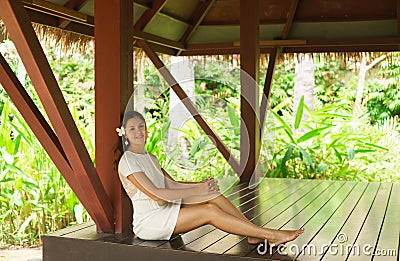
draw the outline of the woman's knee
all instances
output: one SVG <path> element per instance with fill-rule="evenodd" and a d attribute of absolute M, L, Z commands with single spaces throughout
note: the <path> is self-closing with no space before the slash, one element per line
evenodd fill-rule
<path fill-rule="evenodd" d="M 222 194 L 217 194 L 219 195 L 216 195 L 209 200 L 208 203 L 210 203 L 218 206 L 218 202 L 219 202 L 225 198 Z"/>
<path fill-rule="evenodd" d="M 221 213 L 221 209 L 215 204 L 209 202 L 209 203 L 204 204 L 205 209 L 207 216 L 208 216 L 213 219 L 213 218 L 217 218 Z"/>

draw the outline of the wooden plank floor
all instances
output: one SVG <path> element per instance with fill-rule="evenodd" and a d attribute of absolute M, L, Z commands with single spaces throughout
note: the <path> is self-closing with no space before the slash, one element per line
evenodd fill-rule
<path fill-rule="evenodd" d="M 248 244 L 246 237 L 229 234 L 208 225 L 174 237 L 168 241 L 143 241 L 130 233 L 117 235 L 96 233 L 94 223 L 88 223 L 58 231 L 50 235 L 43 236 L 43 246 L 44 260 L 141 260 L 145 258 L 149 260 L 211 260 L 228 260 L 232 259 L 247 260 L 399 260 L 400 224 L 399 218 L 400 210 L 400 183 L 370 183 L 335 181 L 280 179 L 265 179 L 256 189 L 250 190 L 243 182 L 224 194 L 244 213 L 244 215 L 257 225 L 276 229 L 296 229 L 304 226 L 305 231 L 299 238 L 283 247 L 270 249 L 264 245 L 256 246 Z"/>

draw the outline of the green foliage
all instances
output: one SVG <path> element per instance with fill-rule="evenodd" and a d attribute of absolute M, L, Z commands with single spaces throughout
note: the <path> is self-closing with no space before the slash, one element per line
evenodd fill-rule
<path fill-rule="evenodd" d="M 400 70 L 399 53 L 393 53 L 391 58 L 381 63 L 381 69 L 379 73 L 380 78 L 374 80 L 369 82 L 369 85 L 365 95 L 364 102 L 368 111 L 372 123 L 381 122 L 400 115 Z"/>
<path fill-rule="evenodd" d="M 357 120 L 352 117 L 351 107 L 341 104 L 329 105 L 311 112 L 301 101 L 299 107 L 304 107 L 310 116 L 309 120 L 298 125 L 296 120 L 294 126 L 287 124 L 292 118 L 291 112 L 284 111 L 282 117 L 272 110 L 276 120 L 280 123 L 276 128 L 276 152 L 272 169 L 267 175 L 271 177 L 310 178 L 369 181 L 399 181 L 400 176 L 396 167 L 390 163 L 399 161 L 398 148 L 400 144 L 398 137 L 398 123 L 392 119 L 390 124 L 386 124 L 384 128 L 370 125 L 367 116 Z"/>
<path fill-rule="evenodd" d="M 276 65 L 276 69 L 274 74 L 273 79 L 270 96 L 270 106 L 275 107 L 283 101 L 288 100 L 293 96 L 294 77 L 295 73 L 294 68 L 294 63 L 289 60 L 285 60 L 285 61 Z M 266 68 L 261 68 L 260 72 L 261 77 L 260 86 L 264 86 L 265 77 L 264 76 L 266 73 Z"/>
<path fill-rule="evenodd" d="M 0 157 L 4 159 L 0 163 L 0 244 L 34 244 L 40 241 L 39 235 L 63 228 L 69 225 L 86 221 L 89 217 L 76 197 L 42 147 L 25 121 L 12 103 L 3 89 L 0 88 Z M 83 57 L 72 54 L 64 54 L 53 48 L 47 52 L 51 65 L 63 91 L 74 119 L 93 158 L 94 154 L 93 140 L 94 135 L 93 102 L 93 62 L 88 55 Z M 3 54 L 18 77 L 25 83 L 25 87 L 40 110 L 44 111 L 30 82 L 26 80 L 26 73 L 21 68 L 21 63 L 11 42 L 7 41 L 0 45 Z"/>

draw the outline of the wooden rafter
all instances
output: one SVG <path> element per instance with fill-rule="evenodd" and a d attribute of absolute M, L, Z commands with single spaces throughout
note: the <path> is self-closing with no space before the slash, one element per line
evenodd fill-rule
<path fill-rule="evenodd" d="M 137 30 L 143 30 L 151 21 L 155 16 L 164 6 L 166 2 L 166 0 L 155 0 L 153 1 L 152 2 L 152 6 L 149 10 L 148 8 L 137 21 L 134 26 L 134 29 Z"/>
<path fill-rule="evenodd" d="M 138 30 L 134 30 L 134 38 L 136 39 L 140 39 L 144 40 L 163 46 L 176 49 L 179 50 L 184 50 L 185 48 L 183 44 L 177 41 L 170 40 L 165 38 L 148 33 Z"/>
<path fill-rule="evenodd" d="M 292 0 L 291 4 L 288 11 L 286 20 L 285 24 L 281 37 L 281 39 L 287 39 L 292 25 L 293 21 L 297 8 L 299 0 Z"/>
<path fill-rule="evenodd" d="M 239 164 L 220 138 L 212 129 L 201 115 L 195 104 L 189 99 L 187 95 L 173 76 L 168 70 L 160 59 L 157 55 L 148 45 L 144 40 L 138 40 L 137 43 L 145 52 L 155 66 L 157 68 L 164 79 L 169 85 L 171 89 L 175 92 L 192 116 L 208 136 L 212 137 L 212 141 L 223 156 L 231 166 L 236 173 L 240 174 L 240 168 Z"/>
<path fill-rule="evenodd" d="M 8 0 L 4 0 L 0 2 L 0 15 L 28 73 L 38 95 L 57 135 L 64 150 L 73 171 L 73 173 L 62 172 L 63 175 L 74 175 L 68 178 L 79 180 L 81 187 L 73 188 L 74 192 L 79 190 L 86 195 L 85 199 L 91 199 L 81 203 L 86 204 L 90 215 L 98 225 L 98 229 L 102 231 L 114 231 L 113 208 L 101 182 L 87 150 L 73 119 L 49 64 L 37 38 L 27 14 L 20 1 Z"/>
<path fill-rule="evenodd" d="M 17 78 L 2 55 L 0 53 L 0 82 L 10 98 L 29 126 L 57 168 L 63 175 L 71 188 L 75 188 L 80 187 L 78 180 L 73 178 L 73 172 L 66 155 L 62 147 L 58 138 L 37 107 Z M 87 203 L 88 199 L 82 189 L 75 192 L 78 198 L 89 212 L 93 212 Z"/>
<path fill-rule="evenodd" d="M 323 39 L 301 40 L 274 40 L 260 41 L 260 49 L 262 53 L 269 53 L 275 47 L 285 47 L 282 53 L 299 52 L 321 52 L 332 51 L 341 52 L 362 50 L 366 50 L 369 48 L 373 48 L 374 50 L 391 51 L 398 50 L 394 47 L 400 42 L 400 37 L 385 37 L 380 38 L 349 39 Z M 211 53 L 216 54 L 219 52 L 224 52 L 225 54 L 238 53 L 240 49 L 240 42 L 227 42 L 225 43 L 201 44 L 192 44 L 188 45 L 182 55 L 197 55 L 202 54 L 206 55 Z"/>
<path fill-rule="evenodd" d="M 78 11 L 84 7 L 87 3 L 90 0 L 69 0 L 68 2 L 64 4 L 64 7 L 67 8 L 72 9 Z M 59 22 L 59 26 L 60 28 L 64 28 L 69 24 L 71 23 L 71 20 L 62 19 L 62 17 Z"/>
<path fill-rule="evenodd" d="M 190 26 L 190 24 L 186 21 L 185 21 L 178 17 L 173 14 L 169 13 L 162 12 L 161 9 L 158 13 L 158 15 L 159 15 L 174 21 L 180 23 L 184 25 Z M 150 6 L 144 3 L 140 3 L 140 1 L 137 1 L 137 0 L 133 2 L 138 5 L 147 9 L 152 9 L 152 6 Z"/>
<path fill-rule="evenodd" d="M 201 3 L 200 6 L 194 14 L 193 13 L 192 23 L 185 31 L 181 38 L 179 42 L 180 42 L 185 46 L 187 41 L 202 22 L 214 3 L 215 3 L 215 0 L 209 0 Z M 179 50 L 177 54 L 178 55 L 180 55 L 183 50 Z"/>
<path fill-rule="evenodd" d="M 179 42 L 168 39 L 138 30 L 134 30 L 134 39 L 143 39 L 150 42 L 154 44 L 153 47 L 154 50 L 173 55 L 175 54 L 175 50 L 182 50 L 185 48 L 184 45 Z M 87 15 L 84 22 L 81 20 L 69 19 L 70 23 L 63 29 L 75 32 L 92 37 L 94 37 L 94 16 Z M 59 22 L 58 22 L 60 18 L 47 15 L 39 10 L 34 10 L 34 11 L 30 9 L 30 17 L 32 17 L 32 21 L 35 22 L 53 27 L 59 27 Z M 63 15 L 60 17 L 64 17 L 67 15 Z"/>
<path fill-rule="evenodd" d="M 268 67 L 264 84 L 263 93 L 260 109 L 260 139 L 262 136 L 265 118 L 271 86 L 275 69 L 277 58 L 280 54 L 282 50 L 278 47 L 273 47 L 270 53 Z M 292 1 L 287 14 L 287 19 L 283 30 L 281 36 L 281 42 L 285 41 L 289 43 L 287 39 L 290 31 L 297 8 L 299 0 L 292 0 Z M 291 44 L 303 44 L 307 42 L 305 41 L 301 42 L 301 40 L 290 41 Z"/>
<path fill-rule="evenodd" d="M 22 2 L 25 8 L 31 9 L 37 11 L 61 18 L 78 21 L 85 22 L 87 19 L 87 15 L 69 8 L 55 4 L 51 2 L 42 0 L 22 0 Z"/>
<path fill-rule="evenodd" d="M 397 34 L 398 32 L 398 37 L 400 37 L 400 0 L 397 0 L 396 3 L 397 17 L 397 21 L 398 31 Z"/>

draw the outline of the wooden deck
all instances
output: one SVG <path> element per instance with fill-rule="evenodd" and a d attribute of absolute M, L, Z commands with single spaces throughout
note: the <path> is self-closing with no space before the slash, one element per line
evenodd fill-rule
<path fill-rule="evenodd" d="M 94 224 L 88 223 L 62 230 L 50 235 L 43 236 L 43 260 L 171 260 L 257 260 L 261 259 L 298 260 L 399 260 L 400 223 L 399 219 L 400 209 L 400 183 L 371 183 L 332 181 L 279 179 L 266 179 L 254 190 L 249 190 L 245 184 L 240 184 L 225 194 L 253 223 L 262 226 L 279 229 L 296 229 L 304 226 L 305 231 L 298 239 L 286 245 L 286 249 L 267 249 L 263 246 L 254 246 L 248 245 L 245 237 L 228 234 L 208 225 L 165 241 L 143 241 L 130 234 L 96 234 Z"/>

